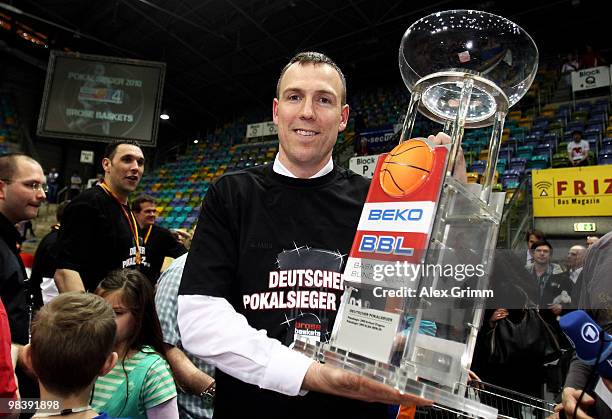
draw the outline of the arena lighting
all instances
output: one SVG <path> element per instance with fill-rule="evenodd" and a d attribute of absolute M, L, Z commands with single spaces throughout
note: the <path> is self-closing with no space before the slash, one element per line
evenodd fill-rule
<path fill-rule="evenodd" d="M 160 119 L 165 120 L 169 120 L 170 118 L 169 114 L 165 111 L 160 114 Z"/>
<path fill-rule="evenodd" d="M 194 145 L 195 144 L 198 144 L 200 142 L 198 141 L 200 140 L 197 139 L 193 140 Z"/>

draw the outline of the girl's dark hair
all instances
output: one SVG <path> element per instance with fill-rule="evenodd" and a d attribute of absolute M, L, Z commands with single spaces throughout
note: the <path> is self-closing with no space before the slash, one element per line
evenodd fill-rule
<path fill-rule="evenodd" d="M 148 279 L 143 274 L 136 270 L 128 268 L 111 272 L 101 281 L 96 289 L 95 293 L 103 297 L 117 291 L 121 291 L 121 300 L 125 307 L 130 310 L 135 319 L 135 326 L 133 335 L 128 341 L 128 348 L 121 360 L 121 364 L 126 380 L 126 395 L 121 413 L 126 407 L 130 389 L 128 376 L 125 366 L 125 360 L 130 349 L 140 351 L 146 346 L 150 346 L 165 359 L 165 352 L 163 344 L 163 337 L 159 320 L 155 309 L 153 289 Z M 93 401 L 93 392 L 91 397 Z"/>
<path fill-rule="evenodd" d="M 154 301 L 154 293 L 150 281 L 139 271 L 132 269 L 123 269 L 110 272 L 99 284 L 95 292 L 103 297 L 117 291 L 121 291 L 121 299 L 126 308 L 130 310 L 135 319 L 135 327 L 133 335 L 128 341 L 128 348 L 134 350 L 140 350 L 145 346 L 150 346 L 165 359 L 165 352 L 162 332 Z"/>

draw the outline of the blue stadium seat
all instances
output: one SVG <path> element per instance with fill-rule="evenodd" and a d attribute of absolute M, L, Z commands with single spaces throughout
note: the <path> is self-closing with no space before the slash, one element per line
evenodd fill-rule
<path fill-rule="evenodd" d="M 515 171 L 520 174 L 524 172 L 526 165 L 527 159 L 525 158 L 516 157 L 511 159 L 510 163 L 509 168 L 511 171 Z"/>
<path fill-rule="evenodd" d="M 550 145 L 546 143 L 547 144 L 541 144 L 535 147 L 534 152 L 534 156 L 546 156 L 550 161 L 554 149 L 552 149 Z"/>
<path fill-rule="evenodd" d="M 537 146 L 540 140 L 540 136 L 533 134 L 531 134 L 526 136 L 522 145 L 534 147 Z"/>
<path fill-rule="evenodd" d="M 475 172 L 482 175 L 484 172 L 486 165 L 486 161 L 478 160 L 471 164 L 469 171 L 474 172 Z"/>
<path fill-rule="evenodd" d="M 519 186 L 520 182 L 521 173 L 517 171 L 511 170 L 507 170 L 501 177 L 501 183 L 504 189 L 514 189 Z"/>
<path fill-rule="evenodd" d="M 607 154 L 605 153 L 600 153 L 599 156 L 598 162 L 601 166 L 602 165 L 612 164 L 612 153 Z"/>
<path fill-rule="evenodd" d="M 608 154 L 612 154 L 612 141 L 606 141 L 608 142 L 603 142 L 601 148 L 600 153 Z"/>

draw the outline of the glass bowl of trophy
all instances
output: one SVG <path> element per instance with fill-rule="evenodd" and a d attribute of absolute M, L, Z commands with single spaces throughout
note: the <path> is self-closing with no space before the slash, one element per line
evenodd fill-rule
<path fill-rule="evenodd" d="M 471 362 L 485 299 L 492 296 L 488 282 L 504 205 L 504 192 L 493 192 L 504 121 L 510 107 L 527 93 L 537 73 L 538 51 L 533 39 L 518 25 L 500 16 L 474 10 L 450 10 L 429 15 L 412 24 L 404 34 L 399 51 L 399 66 L 404 82 L 411 94 L 399 145 L 388 153 L 380 156 L 344 272 L 344 291 L 330 340 L 324 343 L 297 339 L 293 348 L 323 362 L 375 379 L 403 391 L 432 399 L 438 407 L 470 417 L 496 418 L 496 409 L 466 396 Z M 489 127 L 487 158 L 481 184 L 462 183 L 451 175 L 460 155 L 461 143 L 465 129 Z M 437 146 L 428 140 L 411 138 L 415 120 L 418 112 L 441 125 L 451 139 L 450 145 Z"/>

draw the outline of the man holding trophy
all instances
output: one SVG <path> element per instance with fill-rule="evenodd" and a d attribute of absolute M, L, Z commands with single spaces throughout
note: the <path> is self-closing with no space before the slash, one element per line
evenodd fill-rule
<path fill-rule="evenodd" d="M 528 34 L 509 20 L 483 12 L 455 9 L 421 18 L 406 31 L 400 49 L 400 71 L 411 96 L 399 146 L 380 157 L 372 182 L 333 164 L 332 153 L 338 132 L 345 130 L 349 117 L 344 76 L 335 63 L 320 53 L 298 53 L 281 72 L 273 105 L 273 119 L 278 128 L 280 147 L 274 164 L 224 175 L 211 187 L 205 199 L 180 287 L 178 321 L 185 349 L 218 367 L 215 417 L 235 417 L 253 407 L 271 417 L 327 417 L 329 402 L 346 417 L 385 418 L 386 407 L 377 403 L 363 403 L 349 399 L 410 406 L 435 404 L 450 411 L 486 418 L 496 418 L 496 409 L 465 398 L 461 385 L 466 386 L 503 208 L 504 194 L 492 191 L 504 120 L 509 108 L 527 92 L 537 70 L 537 48 Z M 492 126 L 483 185 L 465 185 L 465 164 L 460 148 L 464 129 Z M 443 133 L 423 139 L 411 139 L 417 112 L 444 126 Z M 433 325 L 434 335 L 416 332 L 423 324 Z M 439 267 L 461 268 L 438 271 Z"/>
<path fill-rule="evenodd" d="M 347 417 L 385 417 L 386 406 L 358 402 L 315 393 L 320 392 L 356 399 L 390 404 L 427 405 L 427 400 L 400 392 L 381 383 L 321 364 L 288 348 L 298 336 L 324 342 L 328 340 L 340 301 L 342 282 L 339 274 L 351 244 L 370 181 L 333 164 L 332 153 L 338 132 L 345 129 L 349 117 L 344 76 L 334 62 L 322 54 L 309 52 L 296 55 L 282 71 L 273 105 L 273 117 L 278 129 L 280 148 L 273 165 L 238 172 L 222 177 L 207 194 L 183 275 L 179 299 L 179 324 L 185 348 L 218 367 L 215 415 L 219 417 L 234 417 L 238 414 L 266 409 L 267 404 L 282 417 L 325 417 L 326 402 L 335 403 L 335 409 L 344 409 Z M 442 134 L 429 140 L 439 143 L 449 138 Z M 287 397 L 302 394 L 306 390 L 313 390 L 303 397 Z"/>

